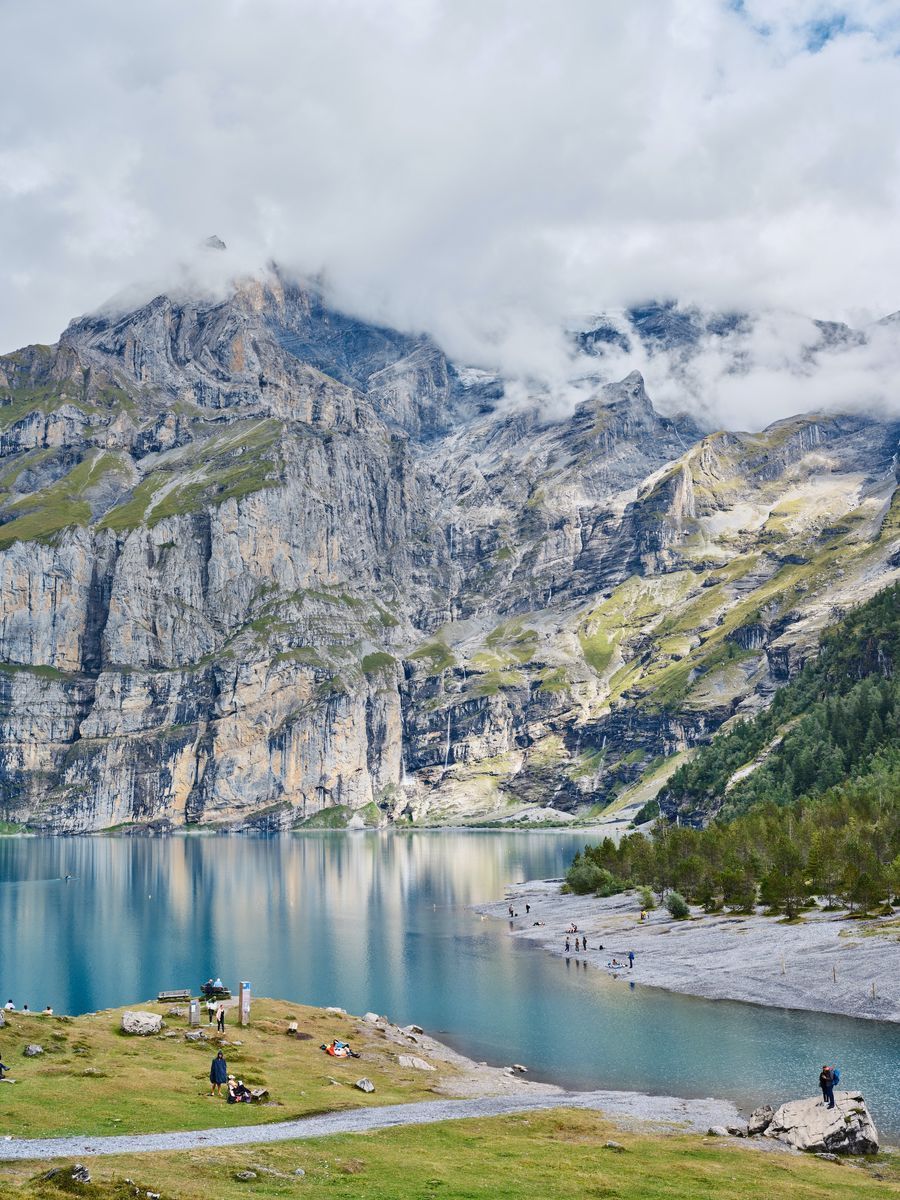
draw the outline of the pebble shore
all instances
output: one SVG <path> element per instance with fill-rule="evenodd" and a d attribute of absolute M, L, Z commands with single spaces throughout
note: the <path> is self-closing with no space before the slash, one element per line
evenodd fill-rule
<path fill-rule="evenodd" d="M 565 955 L 565 930 L 573 921 L 588 938 L 588 950 L 578 957 L 603 969 L 613 956 L 620 959 L 633 949 L 636 963 L 628 976 L 639 983 L 689 995 L 749 1002 L 765 1006 L 810 1010 L 884 1021 L 900 1021 L 900 928 L 893 917 L 856 922 L 843 913 L 808 912 L 798 924 L 760 915 L 705 914 L 694 908 L 691 920 L 674 921 L 665 909 L 656 909 L 641 923 L 639 900 L 634 892 L 606 898 L 560 894 L 561 880 L 529 882 L 509 889 L 505 900 L 474 907 L 477 912 L 508 921 L 511 935 L 538 944 L 555 954 Z M 507 910 L 510 903 L 518 916 L 510 921 Z"/>

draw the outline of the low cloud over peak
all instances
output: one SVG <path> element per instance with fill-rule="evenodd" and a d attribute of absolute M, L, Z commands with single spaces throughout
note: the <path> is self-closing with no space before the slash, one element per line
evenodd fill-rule
<path fill-rule="evenodd" d="M 664 0 L 652 5 L 616 5 L 574 0 L 562 7 L 531 0 L 486 5 L 470 0 L 291 0 L 244 0 L 136 7 L 92 0 L 76 7 L 16 2 L 2 5 L 7 53 L 0 132 L 0 347 L 53 339 L 69 318 L 139 280 L 170 282 L 200 255 L 226 261 L 214 271 L 239 276 L 274 259 L 298 276 L 321 278 L 334 304 L 367 318 L 432 333 L 455 358 L 496 363 L 513 377 L 541 377 L 558 390 L 573 372 L 569 342 L 561 331 L 569 313 L 621 311 L 665 295 L 716 313 L 804 312 L 860 327 L 900 306 L 900 160 L 894 114 L 900 106 L 897 6 L 873 0 L 837 6 L 812 0 Z M 885 375 L 893 361 L 868 362 L 875 341 L 814 356 L 820 368 L 779 365 L 779 342 L 805 338 L 762 318 L 748 330 L 710 334 L 676 382 L 658 379 L 669 351 L 645 354 L 648 391 L 668 404 L 667 385 L 734 424 L 756 423 L 758 391 L 730 358 L 741 337 L 772 370 L 764 386 L 773 415 L 866 392 L 850 362 Z M 228 252 L 212 255 L 198 246 L 214 229 Z"/>

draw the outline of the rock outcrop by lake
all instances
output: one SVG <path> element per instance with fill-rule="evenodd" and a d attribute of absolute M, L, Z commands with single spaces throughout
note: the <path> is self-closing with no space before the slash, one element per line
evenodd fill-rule
<path fill-rule="evenodd" d="M 782 1105 L 764 1131 L 764 1136 L 781 1140 L 800 1150 L 817 1153 L 864 1155 L 877 1153 L 879 1148 L 878 1134 L 862 1095 L 858 1092 L 835 1091 L 835 1108 L 828 1108 L 822 1100 L 806 1099 L 795 1100 Z"/>
<path fill-rule="evenodd" d="M 687 418 L 660 414 L 636 372 L 613 384 L 587 373 L 569 415 L 551 415 L 540 393 L 511 406 L 501 377 L 451 361 L 430 339 L 372 326 L 326 308 L 320 297 L 273 274 L 220 300 L 161 296 L 131 313 L 109 311 L 72 322 L 56 346 L 32 346 L 0 359 L 0 819 L 53 832 L 198 826 L 286 829 L 310 822 L 463 819 L 539 806 L 564 815 L 623 795 L 647 775 L 662 780 L 681 754 L 735 714 L 752 713 L 804 661 L 826 621 L 900 575 L 895 422 L 856 415 L 801 415 L 756 434 L 704 431 Z"/>

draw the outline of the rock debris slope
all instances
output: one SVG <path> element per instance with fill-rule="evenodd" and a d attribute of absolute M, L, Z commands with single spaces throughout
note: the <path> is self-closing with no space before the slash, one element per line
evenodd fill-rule
<path fill-rule="evenodd" d="M 548 420 L 539 405 L 512 412 L 497 376 L 451 363 L 431 340 L 371 326 L 330 310 L 319 297 L 274 275 L 218 301 L 162 296 L 129 314 L 99 314 L 73 322 L 55 346 L 30 346 L 0 361 L 0 819 L 53 832 L 194 825 L 280 829 L 316 822 L 498 818 L 535 806 L 562 814 L 595 810 L 662 781 L 690 748 L 736 714 L 752 712 L 803 662 L 824 623 L 900 574 L 900 505 L 896 493 L 897 422 L 818 413 L 783 421 L 758 434 L 704 431 L 656 412 L 638 373 L 613 384 L 586 383 L 583 400 L 568 419 Z"/>

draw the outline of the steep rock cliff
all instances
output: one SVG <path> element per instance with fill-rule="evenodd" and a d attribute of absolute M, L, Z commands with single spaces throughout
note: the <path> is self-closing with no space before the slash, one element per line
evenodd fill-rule
<path fill-rule="evenodd" d="M 660 417 L 636 374 L 610 386 L 595 385 L 569 419 L 548 420 L 539 407 L 509 412 L 497 377 L 451 363 L 430 340 L 373 327 L 329 310 L 320 297 L 273 276 L 218 300 L 162 296 L 132 313 L 97 315 L 72 323 L 55 347 L 31 347 L 0 359 L 0 798 L 3 820 L 56 831 L 199 824 L 285 828 L 316 821 L 498 817 L 531 805 L 569 813 L 620 801 L 640 779 L 664 769 L 729 717 L 758 707 L 803 658 L 825 620 L 897 575 L 900 559 L 894 462 L 900 428 L 860 417 L 801 416 L 758 434 L 704 434 L 687 420 Z"/>

